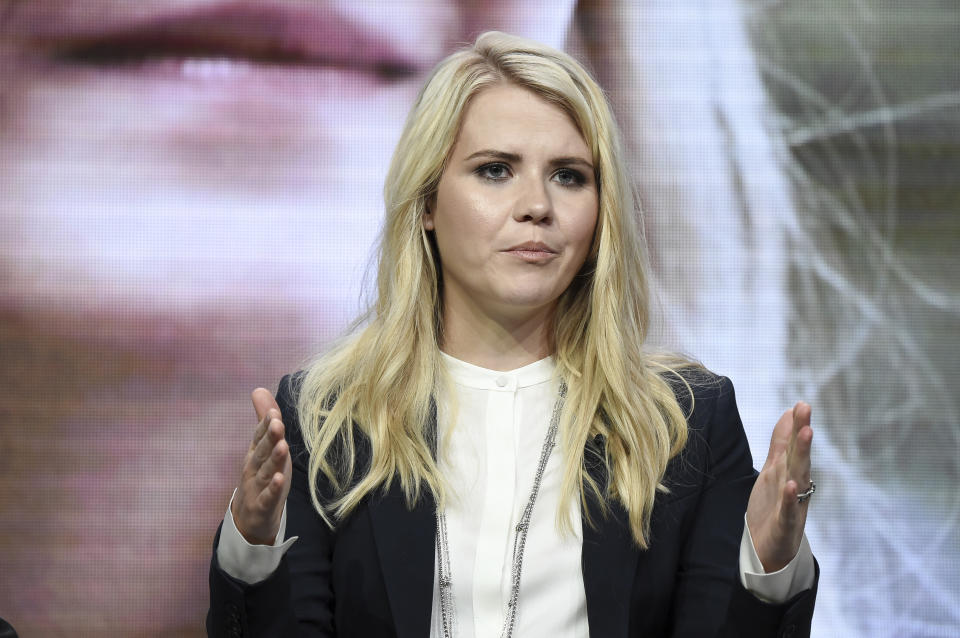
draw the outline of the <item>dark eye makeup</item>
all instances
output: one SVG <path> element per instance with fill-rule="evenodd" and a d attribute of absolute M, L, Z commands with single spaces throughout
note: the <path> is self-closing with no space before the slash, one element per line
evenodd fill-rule
<path fill-rule="evenodd" d="M 497 162 L 495 163 L 489 163 L 479 166 L 474 172 L 481 177 L 491 181 L 502 181 L 509 176 L 509 169 L 506 164 Z"/>
<path fill-rule="evenodd" d="M 558 180 L 561 185 L 575 187 L 579 187 L 585 185 L 586 181 L 586 177 L 582 172 L 568 168 L 561 168 L 555 173 L 553 177 Z"/>
<path fill-rule="evenodd" d="M 505 181 L 510 175 L 510 169 L 506 164 L 499 162 L 494 162 L 481 165 L 474 170 L 474 173 L 486 180 L 496 182 Z M 567 187 L 578 188 L 584 186 L 587 180 L 586 176 L 581 172 L 577 170 L 569 168 L 560 168 L 555 172 L 551 178 L 562 186 Z"/>

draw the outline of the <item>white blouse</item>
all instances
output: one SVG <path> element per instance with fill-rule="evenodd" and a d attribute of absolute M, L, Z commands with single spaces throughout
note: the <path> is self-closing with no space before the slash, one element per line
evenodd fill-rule
<path fill-rule="evenodd" d="M 515 529 L 529 497 L 559 388 L 551 357 L 509 372 L 490 371 L 444 355 L 455 393 L 454 402 L 443 396 L 438 402 L 440 431 L 439 463 L 450 490 L 446 511 L 451 580 L 458 638 L 500 636 L 510 595 Z M 569 505 L 572 533 L 560 534 L 556 522 L 562 477 L 562 452 L 558 443 L 550 455 L 530 521 L 523 560 L 521 583 L 514 635 L 587 638 L 586 600 L 581 569 L 582 534 L 579 503 L 575 498 Z M 437 583 L 435 575 L 431 638 L 443 636 Z"/>
<path fill-rule="evenodd" d="M 456 636 L 460 638 L 483 638 L 500 635 L 511 590 L 513 531 L 530 494 L 559 387 L 551 357 L 508 372 L 488 370 L 444 355 L 455 397 L 438 397 L 439 462 L 449 487 L 446 514 Z M 572 532 L 561 534 L 556 524 L 562 476 L 560 440 L 549 458 L 528 531 L 514 635 L 528 637 L 579 638 L 588 636 L 586 601 L 581 569 L 582 527 L 578 501 L 568 507 Z M 745 587 L 768 602 L 782 602 L 814 584 L 814 560 L 805 537 L 795 559 L 780 571 L 765 575 L 745 524 L 740 553 L 740 578 Z M 285 509 L 275 546 L 249 545 L 236 528 L 228 505 L 217 551 L 219 564 L 230 576 L 251 584 L 265 579 L 277 568 L 283 554 L 296 538 L 285 539 Z M 431 638 L 443 636 L 437 577 L 435 570 Z"/>

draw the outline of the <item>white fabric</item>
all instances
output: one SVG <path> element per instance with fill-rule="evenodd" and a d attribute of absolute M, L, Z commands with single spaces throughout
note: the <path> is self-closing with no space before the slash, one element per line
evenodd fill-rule
<path fill-rule="evenodd" d="M 455 401 L 440 399 L 441 448 L 440 465 L 451 492 L 446 513 L 458 638 L 477 638 L 500 635 L 510 592 L 514 530 L 528 500 L 560 384 L 554 377 L 554 362 L 548 358 L 509 372 L 490 371 L 443 355 L 454 385 Z M 549 459 L 530 522 L 522 571 L 522 588 L 514 636 L 588 637 L 586 602 L 581 569 L 582 536 L 579 503 L 570 503 L 572 533 L 559 534 L 555 521 L 560 502 L 562 454 L 558 443 Z M 439 594 L 435 583 L 431 638 L 442 636 Z"/>
<path fill-rule="evenodd" d="M 745 520 L 744 531 L 742 536 L 739 561 L 741 582 L 745 588 L 762 600 L 771 603 L 782 603 L 800 592 L 812 587 L 815 579 L 815 566 L 812 551 L 805 535 L 802 537 L 801 544 L 796 556 L 784 567 L 776 572 L 766 573 L 758 556 L 748 527 Z"/>
<path fill-rule="evenodd" d="M 439 397 L 440 464 L 452 490 L 446 512 L 458 638 L 499 635 L 510 590 L 514 528 L 527 501 L 558 390 L 552 357 L 509 372 L 490 371 L 444 355 L 454 386 L 455 398 Z M 549 460 L 531 521 L 524 558 L 521 600 L 514 635 L 568 638 L 589 636 L 581 567 L 582 536 L 579 504 L 569 507 L 573 534 L 561 535 L 555 524 L 555 514 L 560 504 L 561 452 L 559 442 Z M 751 593 L 768 602 L 782 602 L 813 585 L 814 559 L 805 536 L 797 556 L 779 572 L 765 574 L 745 524 L 739 560 L 741 582 Z M 228 507 L 216 555 L 222 567 L 230 576 L 252 584 L 271 575 L 295 537 L 284 542 L 286 511 L 274 547 L 249 545 L 236 529 Z M 435 580 L 431 638 L 442 636 L 438 592 Z"/>
<path fill-rule="evenodd" d="M 227 509 L 221 531 L 221 537 L 217 547 L 217 559 L 222 569 L 231 576 L 248 584 L 254 584 L 264 580 L 277 569 L 284 553 L 299 537 L 295 536 L 284 541 L 286 520 L 286 506 L 284 507 L 280 523 L 280 528 L 273 546 L 249 544 L 236 527 L 231 510 L 237 490 L 235 489 Z"/>

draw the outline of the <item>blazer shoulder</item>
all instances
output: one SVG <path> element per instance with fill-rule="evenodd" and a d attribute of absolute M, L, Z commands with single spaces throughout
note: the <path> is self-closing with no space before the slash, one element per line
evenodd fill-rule
<path fill-rule="evenodd" d="M 736 405 L 734 388 L 730 379 L 700 366 L 678 370 L 676 374 L 663 377 L 673 390 L 679 405 L 687 416 L 688 424 L 692 429 L 703 429 L 712 421 L 717 409 L 728 410 Z"/>
<path fill-rule="evenodd" d="M 296 417 L 297 413 L 296 409 L 300 391 L 306 375 L 306 370 L 300 370 L 283 376 L 278 384 L 278 388 L 275 397 L 284 417 Z"/>
<path fill-rule="evenodd" d="M 752 474 L 752 458 L 737 407 L 733 384 L 728 378 L 714 373 L 704 368 L 684 372 L 683 381 L 675 381 L 673 386 L 682 409 L 687 417 L 688 432 L 686 444 L 681 452 L 671 460 L 664 479 L 668 483 L 692 484 L 711 477 L 717 468 L 732 463 L 742 467 L 743 472 Z"/>
<path fill-rule="evenodd" d="M 307 448 L 301 431 L 298 407 L 299 394 L 306 372 L 302 370 L 281 377 L 275 397 L 281 412 L 281 416 L 285 429 L 285 436 L 290 447 L 291 457 L 295 462 L 301 455 L 305 458 L 307 454 Z"/>
<path fill-rule="evenodd" d="M 330 501 L 336 500 L 342 493 L 358 483 L 369 472 L 372 456 L 372 446 L 368 436 L 354 423 L 352 430 L 352 442 L 355 458 L 352 476 L 348 471 L 344 462 L 347 452 L 348 439 L 340 432 L 325 453 L 327 461 L 338 473 L 339 481 L 343 487 L 338 491 L 333 490 L 332 485 L 322 473 L 317 478 L 321 494 Z M 310 463 L 310 451 L 306 445 L 298 406 L 301 392 L 307 373 L 305 369 L 284 376 L 280 381 L 275 399 L 280 407 L 285 428 L 285 435 L 295 470 L 300 469 L 307 473 Z M 318 427 L 324 428 L 322 419 Z M 306 409 L 312 409 L 307 404 Z"/>

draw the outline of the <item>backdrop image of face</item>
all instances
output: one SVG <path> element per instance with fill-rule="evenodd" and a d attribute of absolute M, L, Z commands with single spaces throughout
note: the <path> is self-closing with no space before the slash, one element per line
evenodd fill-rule
<path fill-rule="evenodd" d="M 593 70 L 615 108 L 643 204 L 656 296 L 653 345 L 685 351 L 734 381 L 755 460 L 765 458 L 770 427 L 797 397 L 814 405 L 816 485 L 807 531 L 822 572 L 814 636 L 948 636 L 960 629 L 960 531 L 957 498 L 960 405 L 949 389 L 960 362 L 960 293 L 952 247 L 960 236 L 960 221 L 948 214 L 960 192 L 945 165 L 960 169 L 960 119 L 949 106 L 960 85 L 947 71 L 960 52 L 960 17 L 927 0 L 905 13 L 875 2 L 775 8 L 759 0 L 695 0 L 686 11 L 665 0 L 528 2 L 287 0 L 0 1 L 0 538 L 0 614 L 23 635 L 202 635 L 212 538 L 226 508 L 256 421 L 247 397 L 255 386 L 271 387 L 339 334 L 365 305 L 383 210 L 382 183 L 406 114 L 433 65 L 486 29 L 508 31 L 568 50 Z M 931 53 L 875 71 L 894 33 Z M 833 15 L 852 32 L 829 31 Z M 909 199 L 925 183 L 927 199 Z M 815 49 L 815 61 L 795 54 Z"/>

